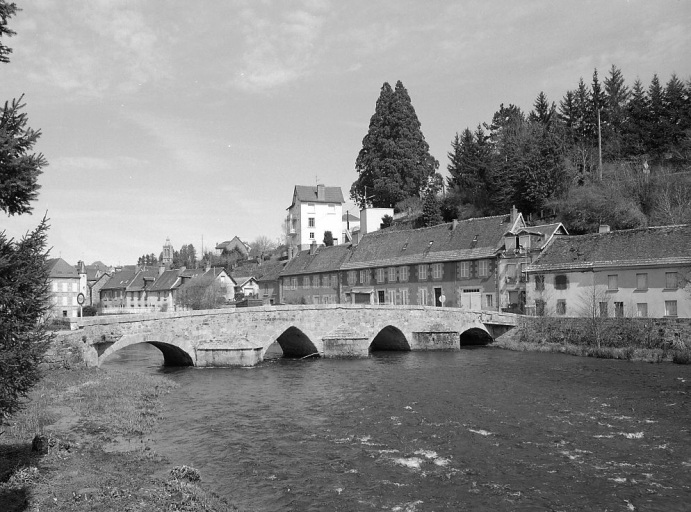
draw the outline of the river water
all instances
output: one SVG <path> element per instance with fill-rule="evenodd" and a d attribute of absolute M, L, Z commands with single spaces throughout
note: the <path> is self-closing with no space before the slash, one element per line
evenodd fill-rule
<path fill-rule="evenodd" d="M 519 353 L 484 347 L 453 352 L 383 352 L 366 359 L 276 359 L 252 368 L 206 369 L 161 367 L 162 358 L 155 348 L 139 344 L 115 354 L 104 366 L 164 374 L 181 385 L 164 399 L 165 413 L 152 438 L 155 450 L 175 464 L 188 464 L 200 470 L 204 484 L 246 511 L 389 511 L 536 510 L 574 511 L 691 510 L 691 366 L 640 363 L 574 357 L 559 354 Z"/>

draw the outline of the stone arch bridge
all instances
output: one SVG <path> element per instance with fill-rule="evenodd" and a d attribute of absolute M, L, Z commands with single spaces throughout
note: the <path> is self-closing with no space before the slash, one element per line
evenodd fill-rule
<path fill-rule="evenodd" d="M 97 366 L 111 354 L 133 343 L 150 343 L 162 351 L 166 365 L 224 366 L 253 365 L 261 361 L 270 345 L 277 341 L 286 357 L 322 356 L 327 357 L 367 357 L 372 350 L 459 350 L 461 345 L 488 343 L 517 324 L 517 315 L 492 311 L 471 311 L 462 309 L 419 306 L 345 305 L 306 305 L 302 306 L 274 306 L 149 314 L 116 315 L 81 318 L 67 336 L 82 345 L 86 365 Z"/>

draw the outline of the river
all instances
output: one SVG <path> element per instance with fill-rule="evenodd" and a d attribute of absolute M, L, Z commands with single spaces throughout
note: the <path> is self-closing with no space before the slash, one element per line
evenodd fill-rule
<path fill-rule="evenodd" d="M 175 464 L 188 464 L 200 470 L 204 484 L 246 511 L 427 511 L 500 510 L 609 511 L 691 511 L 691 366 L 642 363 L 574 357 L 558 354 L 513 352 L 484 347 L 453 352 L 381 352 L 367 359 L 275 359 L 251 368 L 207 369 L 161 367 L 162 357 L 154 347 L 139 344 L 115 354 L 103 366 L 164 374 L 181 385 L 164 399 L 165 413 L 152 438 L 154 449 Z"/>

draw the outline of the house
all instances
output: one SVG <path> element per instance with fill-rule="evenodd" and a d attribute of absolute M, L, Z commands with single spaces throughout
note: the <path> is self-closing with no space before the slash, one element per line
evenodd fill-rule
<path fill-rule="evenodd" d="M 620 317 L 624 316 L 645 317 L 691 317 L 691 296 L 686 286 L 689 271 L 691 267 L 691 224 L 611 231 L 604 225 L 600 233 L 575 236 L 556 236 L 535 261 L 527 267 L 527 311 L 540 315 Z"/>
<path fill-rule="evenodd" d="M 499 284 L 499 302 L 502 310 L 510 312 L 523 314 L 525 310 L 526 298 L 526 277 L 525 270 L 541 253 L 544 248 L 551 243 L 556 235 L 569 235 L 562 223 L 555 223 L 531 227 L 519 227 L 515 232 L 509 231 L 504 234 L 504 250 L 499 261 L 499 273 L 502 278 Z M 514 207 L 512 215 L 518 215 Z"/>
<path fill-rule="evenodd" d="M 386 229 L 365 234 L 348 259 L 341 267 L 342 295 L 343 302 L 404 305 L 411 304 L 459 307 L 474 309 L 499 309 L 499 273 L 498 262 L 504 248 L 504 233 L 517 231 L 525 226 L 522 216 L 514 210 L 512 214 L 456 221 L 425 228 L 401 230 Z"/>
<path fill-rule="evenodd" d="M 148 302 L 150 307 L 157 311 L 164 311 L 173 310 L 175 305 L 175 292 L 182 283 L 180 276 L 181 271 L 177 269 L 167 270 L 163 264 L 159 268 L 158 275 L 151 286 L 148 291 Z"/>
<path fill-rule="evenodd" d="M 508 232 L 517 232 L 525 226 L 522 216 L 514 210 L 513 214 L 458 221 L 426 228 L 398 230 L 388 229 L 366 233 L 358 245 L 330 247 L 313 247 L 301 253 L 287 264 L 280 277 L 282 301 L 288 303 L 350 303 L 408 305 L 413 304 L 498 310 L 499 304 L 499 260 L 504 251 L 504 235 Z"/>
<path fill-rule="evenodd" d="M 340 187 L 329 187 L 319 184 L 315 186 L 295 186 L 291 205 L 287 209 L 288 213 L 285 222 L 286 235 L 289 241 L 288 245 L 296 251 L 308 249 L 313 242 L 322 243 L 325 231 L 331 231 L 335 245 L 342 242 L 340 238 L 342 233 L 342 206 L 344 199 Z"/>
<path fill-rule="evenodd" d="M 101 309 L 104 314 L 120 313 L 145 312 L 149 310 L 149 299 L 148 292 L 158 275 L 159 270 L 150 268 L 125 268 L 121 270 L 114 272 L 113 276 L 101 287 L 100 292 Z"/>
<path fill-rule="evenodd" d="M 241 294 L 245 297 L 259 297 L 259 290 L 260 288 L 256 278 L 253 276 L 232 276 L 236 284 L 234 288 L 236 297 Z"/>
<path fill-rule="evenodd" d="M 48 315 L 57 318 L 70 318 L 79 316 L 79 307 L 78 300 L 79 294 L 86 292 L 86 272 L 82 261 L 80 262 L 79 270 L 61 258 L 52 258 L 47 261 L 49 272 L 48 278 L 49 292 L 51 296 L 51 306 Z"/>
<path fill-rule="evenodd" d="M 235 281 L 226 272 L 224 268 L 207 268 L 199 273 L 195 273 L 194 277 L 187 279 L 181 279 L 182 283 L 175 291 L 174 296 L 175 304 L 194 309 L 201 309 L 212 308 L 233 298 L 235 291 Z"/>
<path fill-rule="evenodd" d="M 232 240 L 223 242 L 216 245 L 215 249 L 218 251 L 219 255 L 232 255 L 236 254 L 238 256 L 238 260 L 245 260 L 249 257 L 250 249 L 251 251 L 250 245 L 235 236 Z"/>
<path fill-rule="evenodd" d="M 288 304 L 337 304 L 342 302 L 341 295 L 340 270 L 343 264 L 351 255 L 351 245 L 319 246 L 314 243 L 309 250 L 302 251 L 294 258 L 288 262 L 279 277 L 279 292 L 280 302 Z"/>
<path fill-rule="evenodd" d="M 112 274 L 113 270 L 100 261 L 96 261 L 90 265 L 85 265 L 86 275 L 86 284 L 87 284 L 85 305 L 95 306 L 99 301 L 99 292 L 101 288 Z"/>

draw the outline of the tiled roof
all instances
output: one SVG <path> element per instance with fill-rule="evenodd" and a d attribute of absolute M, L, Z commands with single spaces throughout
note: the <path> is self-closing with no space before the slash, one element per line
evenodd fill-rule
<path fill-rule="evenodd" d="M 256 274 L 255 276 L 258 282 L 274 281 L 278 279 L 279 275 L 285 267 L 286 263 L 285 261 L 275 261 L 277 262 L 265 263 L 260 267 L 261 273 Z"/>
<path fill-rule="evenodd" d="M 302 202 L 312 202 L 333 203 L 337 203 L 341 204 L 345 202 L 342 192 L 340 187 L 324 187 L 324 200 L 318 200 L 318 191 L 317 186 L 305 186 L 295 185 L 295 191 L 294 198 Z"/>
<path fill-rule="evenodd" d="M 340 269 L 343 264 L 351 255 L 351 245 L 338 245 L 329 247 L 321 246 L 316 248 L 315 254 L 310 254 L 310 250 L 301 251 L 297 256 L 288 262 L 283 270 L 280 274 L 281 276 L 336 271 Z"/>
<path fill-rule="evenodd" d="M 622 266 L 668 264 L 684 264 L 691 263 L 691 225 L 678 225 L 625 230 L 575 236 L 557 236 L 538 258 L 527 270 L 532 272 L 548 270 L 590 268 L 597 266 Z"/>
<path fill-rule="evenodd" d="M 434 227 L 404 230 L 382 230 L 366 234 L 354 249 L 351 259 L 343 265 L 342 269 L 351 269 L 431 262 L 453 261 L 493 257 L 503 245 L 503 235 L 514 227 L 509 215 L 503 215 L 458 221 L 454 228 L 454 223 L 441 224 Z"/>
<path fill-rule="evenodd" d="M 49 278 L 79 278 L 78 272 L 73 266 L 69 265 L 66 261 L 61 258 L 54 258 L 52 259 L 46 260 L 49 268 Z"/>
<path fill-rule="evenodd" d="M 126 289 L 135 277 L 136 275 L 136 271 L 130 269 L 126 269 L 118 272 L 115 272 L 102 288 L 102 290 L 115 290 Z"/>
<path fill-rule="evenodd" d="M 145 269 L 138 272 L 128 287 L 128 291 L 137 291 L 147 289 L 153 284 L 155 279 L 159 273 L 157 269 Z"/>
<path fill-rule="evenodd" d="M 161 274 L 157 277 L 154 283 L 149 290 L 152 291 L 168 291 L 173 289 L 179 286 L 179 270 L 166 270 Z"/>

